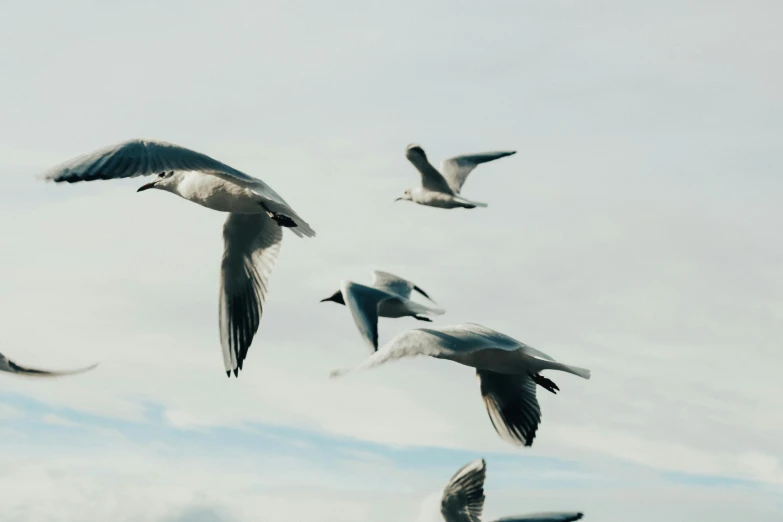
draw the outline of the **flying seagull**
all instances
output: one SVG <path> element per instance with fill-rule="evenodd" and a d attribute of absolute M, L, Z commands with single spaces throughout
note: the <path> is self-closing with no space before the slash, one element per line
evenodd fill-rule
<path fill-rule="evenodd" d="M 478 459 L 462 467 L 450 480 L 444 489 L 441 502 L 441 514 L 446 522 L 480 522 L 485 498 L 483 487 L 486 476 L 486 464 L 484 459 Z M 583 518 L 583 512 L 553 512 L 505 517 L 496 520 L 495 522 L 570 522 L 579 520 Z"/>
<path fill-rule="evenodd" d="M 444 314 L 444 310 L 423 305 L 411 300 L 411 292 L 416 291 L 434 303 L 427 293 L 411 282 L 389 273 L 381 271 L 372 271 L 373 282 L 371 287 L 348 281 L 341 281 L 341 289 L 320 302 L 333 302 L 348 306 L 356 324 L 363 336 L 370 344 L 375 352 L 378 347 L 378 317 L 396 318 L 409 316 L 421 321 L 432 322 L 423 314 L 438 315 Z"/>
<path fill-rule="evenodd" d="M 354 371 L 367 369 L 399 358 L 426 355 L 436 358 L 450 360 L 475 368 L 480 384 L 480 390 L 491 421 L 498 435 L 505 441 L 515 445 L 531 446 L 541 420 L 541 412 L 536 396 L 536 384 L 553 393 L 560 391 L 556 384 L 539 373 L 544 370 L 558 370 L 589 379 L 591 371 L 559 363 L 547 355 L 510 337 L 478 324 L 467 323 L 462 325 L 415 329 L 399 334 L 360 364 L 350 369 L 332 371 L 331 377 L 335 377 Z"/>
<path fill-rule="evenodd" d="M 406 157 L 414 165 L 421 175 L 421 186 L 406 190 L 403 196 L 395 200 L 408 200 L 422 205 L 449 209 L 454 208 L 464 208 L 487 207 L 487 204 L 469 200 L 461 196 L 461 190 L 469 174 L 480 164 L 515 154 L 517 151 L 506 151 L 490 152 L 457 156 L 442 161 L 440 173 L 436 170 L 428 160 L 424 151 L 418 144 L 410 144 L 406 149 Z"/>
<path fill-rule="evenodd" d="M 104 148 L 68 161 L 47 171 L 43 178 L 57 182 L 73 182 L 125 178 L 153 175 L 155 179 L 139 188 L 138 192 L 153 189 L 167 191 L 193 202 L 214 210 L 228 213 L 223 230 L 225 246 L 221 267 L 219 306 L 219 329 L 226 373 L 238 376 L 260 322 L 269 278 L 280 248 L 283 227 L 300 237 L 314 237 L 316 232 L 278 194 L 265 183 L 201 153 L 174 144 L 153 140 L 134 139 Z"/>
<path fill-rule="evenodd" d="M 19 365 L 2 354 L 0 354 L 0 371 L 18 374 L 33 377 L 54 377 L 79 374 L 89 371 L 98 366 L 98 364 L 94 364 L 90 366 L 74 370 L 60 371 L 50 371 L 24 367 Z"/>

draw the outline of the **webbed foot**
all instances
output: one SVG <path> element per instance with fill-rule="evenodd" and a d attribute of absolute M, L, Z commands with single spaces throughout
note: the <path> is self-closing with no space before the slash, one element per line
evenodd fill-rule
<path fill-rule="evenodd" d="M 559 387 L 555 383 L 549 379 L 539 374 L 533 374 L 531 376 L 534 382 L 554 394 L 555 394 L 559 391 Z"/>

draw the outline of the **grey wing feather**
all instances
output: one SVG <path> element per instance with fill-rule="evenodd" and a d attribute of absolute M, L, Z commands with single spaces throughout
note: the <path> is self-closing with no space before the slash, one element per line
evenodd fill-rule
<path fill-rule="evenodd" d="M 341 291 L 346 304 L 351 313 L 356 325 L 364 338 L 370 343 L 374 353 L 378 348 L 378 307 L 381 302 L 395 297 L 381 290 L 346 281 L 341 282 Z"/>
<path fill-rule="evenodd" d="M 444 489 L 441 504 L 441 513 L 447 522 L 480 522 L 485 497 L 483 488 L 486 476 L 486 464 L 484 459 L 479 459 L 468 464 L 454 474 Z"/>
<path fill-rule="evenodd" d="M 512 350 L 517 349 L 519 345 L 510 344 L 483 334 L 482 330 L 476 330 L 481 326 L 470 324 L 464 324 L 455 326 L 435 326 L 428 328 L 413 329 L 399 334 L 393 338 L 373 354 L 358 365 L 352 368 L 332 371 L 331 376 L 336 377 L 349 373 L 368 369 L 397 359 L 422 355 L 437 357 L 471 352 L 489 348 L 505 350 Z M 495 332 L 485 328 L 488 332 Z"/>
<path fill-rule="evenodd" d="M 22 366 L 9 359 L 2 354 L 0 354 L 0 371 L 3 371 L 33 377 L 54 377 L 78 374 L 86 372 L 91 370 L 98 366 L 98 364 L 94 364 L 90 366 L 73 370 L 57 371 L 50 371 L 25 367 Z"/>
<path fill-rule="evenodd" d="M 428 160 L 425 153 L 421 147 L 412 143 L 406 149 L 406 157 L 416 168 L 419 172 L 421 176 L 422 187 L 426 189 L 449 194 L 453 192 L 447 180 L 443 175 L 434 168 Z"/>
<path fill-rule="evenodd" d="M 107 146 L 90 153 L 79 156 L 54 167 L 43 174 L 43 178 L 59 182 L 73 183 L 83 181 L 102 180 L 137 177 L 168 171 L 198 171 L 230 178 L 251 185 L 260 181 L 204 154 L 173 144 L 157 140 L 134 139 Z"/>
<path fill-rule="evenodd" d="M 531 446 L 541 420 L 541 412 L 536 396 L 536 384 L 528 375 L 522 375 L 502 374 L 485 370 L 477 370 L 481 392 L 490 419 L 498 435 L 505 441 L 515 445 Z"/>
<path fill-rule="evenodd" d="M 584 515 L 580 512 L 553 512 L 549 513 L 541 513 L 525 515 L 504 517 L 496 520 L 493 522 L 572 522 L 582 519 Z"/>
<path fill-rule="evenodd" d="M 410 281 L 390 273 L 376 270 L 372 272 L 373 278 L 373 287 L 396 294 L 406 299 L 409 299 L 412 291 L 414 290 L 434 303 L 436 302 L 423 290 Z"/>
<path fill-rule="evenodd" d="M 455 194 L 459 194 L 469 174 L 480 164 L 484 163 L 515 154 L 517 151 L 499 151 L 497 152 L 490 152 L 457 156 L 444 160 L 441 166 L 441 172 Z"/>
<path fill-rule="evenodd" d="M 246 174 L 206 155 L 181 146 L 157 140 L 132 139 L 118 144 L 108 146 L 65 162 L 52 168 L 43 174 L 43 178 L 57 182 L 74 182 L 140 177 L 170 171 L 196 171 L 218 177 L 245 187 L 264 200 L 266 205 L 271 211 L 280 213 L 294 220 L 298 226 L 289 229 L 298 236 L 314 237 L 315 233 L 308 223 L 299 216 L 284 199 L 263 181 Z"/>
<path fill-rule="evenodd" d="M 219 308 L 220 337 L 226 371 L 230 376 L 230 370 L 237 376 L 259 326 L 268 285 L 268 278 L 274 266 L 281 245 L 282 229 L 270 218 L 265 214 L 237 214 L 231 213 L 226 220 L 223 231 L 225 246 L 221 267 L 221 278 Z"/>

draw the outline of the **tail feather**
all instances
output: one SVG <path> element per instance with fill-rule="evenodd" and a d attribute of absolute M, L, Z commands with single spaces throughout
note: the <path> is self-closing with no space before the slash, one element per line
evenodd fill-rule
<path fill-rule="evenodd" d="M 562 369 L 567 372 L 589 380 L 591 376 L 590 370 L 579 367 L 568 365 L 562 365 L 563 367 Z"/>

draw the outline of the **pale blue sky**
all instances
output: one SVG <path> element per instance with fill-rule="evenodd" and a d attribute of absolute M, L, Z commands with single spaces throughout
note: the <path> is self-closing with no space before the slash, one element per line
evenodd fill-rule
<path fill-rule="evenodd" d="M 783 46 L 778 27 L 783 8 L 778 2 L 446 1 L 375 3 L 340 0 L 331 2 L 5 2 L 0 19 L 0 173 L 2 177 L 0 234 L 1 352 L 25 364 L 58 368 L 102 362 L 92 374 L 49 382 L 0 378 L 2 522 L 94 521 L 237 522 L 437 520 L 437 492 L 457 468 L 480 455 L 488 459 L 486 518 L 543 510 L 582 510 L 594 521 L 779 521 L 783 513 L 783 387 L 780 383 L 783 277 L 780 138 L 783 134 Z M 135 193 L 139 180 L 54 187 L 34 178 L 50 165 L 131 136 L 164 139 L 202 151 L 269 183 L 319 232 L 314 241 L 286 234 L 261 328 L 238 381 L 222 373 L 216 318 L 222 216 L 164 193 Z M 411 360 L 333 382 L 328 371 L 360 361 L 367 351 L 345 309 L 317 302 L 337 289 L 340 278 L 367 282 L 374 267 L 398 273 L 423 286 L 447 311 L 438 324 L 473 321 L 497 328 L 564 361 L 593 370 L 590 382 L 562 376 L 559 396 L 541 395 L 544 420 L 533 449 L 505 446 L 491 429 L 471 370 L 441 361 Z M 436 161 L 458 153 L 515 148 L 519 154 L 475 170 L 464 191 L 489 208 L 449 212 L 391 202 L 418 179 L 402 152 L 414 140 Z M 418 323 L 403 319 L 381 323 L 381 341 Z"/>

